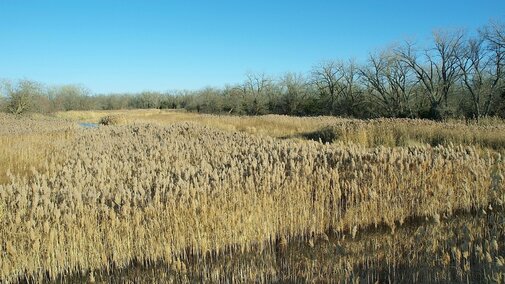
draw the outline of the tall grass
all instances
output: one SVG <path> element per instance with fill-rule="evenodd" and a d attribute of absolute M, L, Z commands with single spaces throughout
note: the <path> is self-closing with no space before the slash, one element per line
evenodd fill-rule
<path fill-rule="evenodd" d="M 50 165 L 54 170 L 35 173 L 29 180 L 15 177 L 7 185 L 0 185 L 0 200 L 5 205 L 0 225 L 1 252 L 0 279 L 6 281 L 24 278 L 39 281 L 47 276 L 53 280 L 59 275 L 112 267 L 125 267 L 133 261 L 152 263 L 162 261 L 183 269 L 180 263 L 192 255 L 204 256 L 211 252 L 221 254 L 235 250 L 246 251 L 285 239 L 289 240 L 301 236 L 308 239 L 329 232 L 353 238 L 364 227 L 386 225 L 392 233 L 409 218 L 418 217 L 440 220 L 460 211 L 478 211 L 491 205 L 497 207 L 505 202 L 504 165 L 502 155 L 489 151 L 477 151 L 475 147 L 459 145 L 436 146 L 422 145 L 396 148 L 388 147 L 367 148 L 360 145 L 327 145 L 311 141 L 283 140 L 237 132 L 223 131 L 196 123 L 178 123 L 163 127 L 150 124 L 106 127 L 83 132 L 68 149 L 61 154 L 63 162 Z"/>
<path fill-rule="evenodd" d="M 74 111 L 58 113 L 58 117 L 80 121 L 97 123 L 103 118 L 111 115 L 122 117 L 123 121 L 152 123 L 164 126 L 179 122 L 190 122 L 232 132 L 243 132 L 251 134 L 283 138 L 306 138 L 318 141 L 351 143 L 369 147 L 385 146 L 389 147 L 422 145 L 427 144 L 432 146 L 453 144 L 458 145 L 472 145 L 481 148 L 488 148 L 499 150 L 505 149 L 505 121 L 495 118 L 481 119 L 478 123 L 455 120 L 444 122 L 438 122 L 426 120 L 400 119 L 379 119 L 367 120 L 349 119 L 334 117 L 293 117 L 277 115 L 253 116 L 231 116 L 198 114 L 182 111 L 150 109 L 152 110 L 89 111 Z"/>
<path fill-rule="evenodd" d="M 348 121 L 348 119 L 329 117 L 293 117 L 277 115 L 251 116 L 241 116 L 213 115 L 192 113 L 184 111 L 170 110 L 146 109 L 148 110 L 128 110 L 106 111 L 75 111 L 61 112 L 56 114 L 58 117 L 83 122 L 99 123 L 102 118 L 111 115 L 118 115 L 123 117 L 125 121 L 134 122 L 141 122 L 155 124 L 164 126 L 179 122 L 189 122 L 233 132 L 244 132 L 257 135 L 261 135 L 275 137 L 286 137 L 311 131 L 337 121 Z"/>
<path fill-rule="evenodd" d="M 72 139 L 75 134 L 75 124 L 57 119 L 53 119 L 46 117 L 26 117 L 9 115 L 0 113 L 0 184 L 8 182 L 9 178 L 9 173 L 13 175 L 24 176 L 31 175 L 32 169 L 42 169 L 50 158 L 57 158 L 59 153 Z"/>
<path fill-rule="evenodd" d="M 342 238 L 336 235 L 322 235 L 308 241 L 301 238 L 292 239 L 286 248 L 272 247 L 265 249 L 222 254 L 209 257 L 196 257 L 175 261 L 170 265 L 160 262 L 145 265 L 136 263 L 124 268 L 107 272 L 99 271 L 86 275 L 79 274 L 69 278 L 59 278 L 73 283 L 94 278 L 101 283 L 161 283 L 278 283 L 357 283 L 503 283 L 505 279 L 504 252 L 505 224 L 500 220 L 504 217 L 499 212 L 487 210 L 486 214 L 481 213 L 474 216 L 467 214 L 460 214 L 450 219 L 441 219 L 440 223 L 411 220 L 412 224 L 401 226 L 393 235 L 381 228 L 365 230 L 358 233 L 355 238 Z"/>
<path fill-rule="evenodd" d="M 472 145 L 481 148 L 488 148 L 496 150 L 505 150 L 505 125 L 499 121 L 493 124 L 488 124 L 483 122 L 479 124 L 467 124 L 460 121 L 446 122 L 445 123 L 422 120 L 398 119 L 376 119 L 365 121 L 361 120 L 341 121 L 337 121 L 323 127 L 314 131 L 302 134 L 302 136 L 314 140 L 320 140 L 323 142 L 338 142 L 358 144 L 367 147 L 372 147 L 385 146 L 390 147 L 420 145 L 428 144 L 432 146 L 453 144 L 456 145 Z"/>

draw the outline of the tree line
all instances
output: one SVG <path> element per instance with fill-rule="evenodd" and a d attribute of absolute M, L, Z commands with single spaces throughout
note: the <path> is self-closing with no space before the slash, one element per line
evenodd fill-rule
<path fill-rule="evenodd" d="M 197 91 L 145 92 L 134 94 L 116 94 L 94 95 L 86 87 L 71 85 L 56 87 L 47 87 L 37 82 L 22 80 L 16 83 L 5 81 L 0 86 L 4 95 L 0 103 L 4 110 L 17 114 L 29 111 L 46 112 L 73 110 L 148 108 L 170 109 L 179 108 L 202 113 L 225 113 L 243 115 L 282 114 L 299 116 L 322 115 L 335 115 L 362 118 L 385 117 L 399 117 L 441 119 L 455 117 L 477 119 L 488 116 L 505 116 L 505 23 L 491 22 L 485 26 L 470 34 L 460 30 L 434 32 L 430 44 L 425 47 L 409 40 L 370 54 L 365 62 L 359 63 L 353 60 L 329 60 L 321 62 L 304 74 L 288 73 L 275 77 L 262 73 L 249 73 L 241 84 L 229 85 L 222 88 L 205 88 Z"/>

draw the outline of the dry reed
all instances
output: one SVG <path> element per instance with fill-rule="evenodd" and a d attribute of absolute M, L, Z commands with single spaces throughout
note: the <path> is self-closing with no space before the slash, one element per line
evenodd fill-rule
<path fill-rule="evenodd" d="M 24 176 L 31 175 L 32 169 L 42 169 L 50 158 L 57 158 L 60 151 L 71 141 L 74 136 L 76 128 L 75 123 L 65 121 L 48 117 L 28 117 L 8 115 L 0 113 L 0 184 L 8 182 L 9 178 L 9 174 L 13 175 Z"/>
<path fill-rule="evenodd" d="M 13 281 L 23 278 L 39 281 L 47 276 L 53 280 L 59 275 L 112 267 L 125 267 L 134 261 L 152 263 L 162 260 L 180 271 L 188 270 L 182 263 L 192 255 L 220 254 L 232 250 L 246 251 L 273 243 L 282 238 L 289 240 L 302 236 L 313 243 L 312 238 L 328 232 L 353 238 L 365 227 L 386 225 L 393 233 L 400 224 L 413 217 L 446 218 L 459 211 L 478 211 L 491 206 L 498 208 L 505 202 L 504 164 L 501 154 L 490 151 L 477 151 L 473 146 L 451 145 L 433 147 L 425 145 L 395 148 L 378 147 L 368 148 L 358 145 L 324 144 L 307 141 L 285 140 L 236 132 L 222 131 L 195 123 L 179 123 L 164 127 L 148 124 L 101 128 L 81 133 L 71 147 L 61 154 L 63 163 L 49 162 L 47 167 L 55 170 L 37 172 L 29 179 L 14 176 L 8 184 L 0 185 L 0 201 L 4 203 L 3 217 L 0 221 L 0 280 Z"/>

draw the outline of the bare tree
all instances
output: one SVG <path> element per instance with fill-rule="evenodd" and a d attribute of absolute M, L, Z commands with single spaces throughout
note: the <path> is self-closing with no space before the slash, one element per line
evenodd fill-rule
<path fill-rule="evenodd" d="M 413 70 L 422 86 L 426 95 L 431 103 L 431 110 L 435 116 L 440 116 L 440 107 L 442 103 L 447 109 L 448 103 L 448 97 L 450 92 L 460 76 L 460 70 L 458 62 L 458 55 L 461 51 L 464 35 L 462 31 L 455 32 L 435 32 L 433 35 L 434 43 L 434 47 L 430 49 L 425 49 L 420 56 L 411 42 L 406 42 L 404 46 L 396 49 L 396 52 L 400 59 L 405 63 Z"/>
<path fill-rule="evenodd" d="M 359 104 L 360 104 L 363 93 L 363 89 L 360 86 L 361 73 L 359 67 L 354 60 L 350 60 L 346 63 L 343 63 L 342 68 L 343 77 L 342 79 L 341 88 L 339 88 L 339 95 L 344 98 L 348 114 L 354 115 Z"/>
<path fill-rule="evenodd" d="M 83 110 L 91 108 L 89 98 L 91 91 L 84 86 L 76 85 L 64 85 L 60 86 L 49 88 L 49 95 L 52 100 L 54 104 L 55 109 L 66 110 L 64 111 L 73 110 Z"/>
<path fill-rule="evenodd" d="M 308 88 L 308 83 L 306 79 L 303 75 L 299 74 L 291 73 L 287 73 L 282 76 L 279 83 L 281 94 L 281 101 L 282 109 L 285 114 L 295 114 L 299 111 L 299 107 L 307 97 L 309 93 Z"/>
<path fill-rule="evenodd" d="M 34 101 L 36 97 L 42 95 L 42 85 L 36 82 L 27 80 L 22 80 L 14 85 L 9 82 L 5 82 L 4 85 L 7 95 L 7 105 L 8 111 L 14 114 L 21 114 L 30 110 L 33 106 Z"/>
<path fill-rule="evenodd" d="M 252 94 L 256 95 L 265 94 L 266 91 L 272 86 L 273 82 L 273 80 L 264 73 L 247 73 L 246 75 L 246 79 L 244 83 L 244 86 L 247 91 Z"/>
<path fill-rule="evenodd" d="M 496 21 L 492 21 L 488 26 L 484 27 L 481 31 L 481 33 L 483 36 L 490 44 L 495 45 L 503 50 L 504 48 L 505 50 L 505 23 L 501 23 Z"/>
<path fill-rule="evenodd" d="M 0 111 L 8 111 L 8 93 L 10 84 L 8 80 L 0 80 Z"/>
<path fill-rule="evenodd" d="M 345 75 L 344 70 L 344 66 L 342 62 L 330 61 L 325 61 L 314 67 L 313 68 L 311 74 L 312 74 L 313 82 L 317 88 L 321 97 L 326 101 L 328 106 L 329 114 L 332 115 L 334 110 L 335 104 L 339 95 L 342 91 L 343 87 L 342 81 L 344 80 Z"/>
<path fill-rule="evenodd" d="M 490 37 L 488 32 L 485 30 L 480 33 L 479 37 L 469 40 L 464 47 L 464 52 L 458 56 L 458 61 L 461 71 L 463 85 L 470 95 L 473 110 L 473 114 L 477 120 L 481 117 L 489 115 L 493 103 L 504 90 L 504 78 L 505 74 L 502 69 L 505 62 L 504 54 L 505 46 L 501 46 L 494 41 L 489 40 Z"/>
<path fill-rule="evenodd" d="M 273 81 L 270 77 L 263 73 L 246 73 L 246 79 L 242 87 L 243 89 L 245 101 L 247 102 L 246 108 L 249 114 L 257 115 L 266 112 L 267 102 L 271 100 L 273 85 Z"/>
<path fill-rule="evenodd" d="M 223 91 L 223 95 L 225 98 L 223 104 L 223 110 L 231 114 L 233 113 L 238 114 L 242 114 L 243 110 L 243 103 L 245 92 L 243 86 L 239 85 L 226 85 Z"/>
<path fill-rule="evenodd" d="M 502 111 L 505 110 L 505 89 L 503 80 L 505 80 L 505 75 L 503 74 L 505 71 L 505 64 L 504 60 L 505 56 L 505 22 L 498 22 L 494 21 L 496 22 L 492 22 L 486 27 L 481 32 L 490 47 L 493 51 L 494 57 L 495 58 L 494 65 L 496 69 L 495 73 L 500 76 L 501 88 L 500 94 L 501 100 L 501 105 Z M 501 115 L 505 115 L 504 111 Z"/>
<path fill-rule="evenodd" d="M 385 111 L 388 116 L 413 116 L 411 105 L 411 101 L 415 93 L 415 88 L 418 81 L 415 77 L 412 70 L 407 63 L 401 60 L 393 53 L 387 50 L 377 54 L 370 54 L 368 61 L 368 65 L 360 70 L 364 82 L 370 91 L 370 93 L 379 103 Z"/>

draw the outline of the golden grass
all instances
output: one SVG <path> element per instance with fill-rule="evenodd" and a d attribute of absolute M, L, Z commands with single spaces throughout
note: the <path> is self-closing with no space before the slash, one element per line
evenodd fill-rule
<path fill-rule="evenodd" d="M 495 118 L 482 119 L 477 123 L 467 123 L 457 120 L 453 120 L 446 122 L 437 122 L 425 120 L 401 119 L 376 119 L 367 121 L 334 117 L 294 117 L 278 115 L 250 116 L 235 116 L 198 114 L 175 110 L 167 110 L 150 109 L 146 110 L 90 111 L 81 111 L 59 112 L 57 117 L 83 122 L 99 123 L 101 118 L 109 115 L 114 116 L 119 116 L 130 123 L 141 122 L 150 123 L 164 126 L 179 122 L 191 122 L 232 132 L 243 132 L 251 134 L 281 138 L 309 138 L 317 141 L 320 137 L 323 142 L 339 142 L 357 144 L 367 147 L 385 146 L 390 147 L 423 145 L 428 144 L 433 146 L 453 144 L 458 145 L 469 145 L 503 151 L 505 147 L 505 121 Z"/>
<path fill-rule="evenodd" d="M 1 114 L 0 149 L 3 180 L 0 184 L 0 282 L 23 280 L 38 282 L 96 270 L 126 267 L 133 262 L 168 264 L 184 281 L 191 259 L 203 260 L 210 255 L 225 256 L 234 251 L 258 250 L 276 243 L 284 246 L 294 239 L 305 238 L 310 249 L 317 249 L 316 237 L 332 234 L 349 239 L 359 238 L 365 228 L 385 226 L 393 233 L 402 230 L 402 224 L 413 218 L 428 218 L 436 224 L 450 221 L 455 212 L 479 212 L 492 209 L 497 212 L 478 236 L 483 243 L 438 245 L 436 238 L 421 232 L 422 246 L 431 245 L 438 258 L 434 260 L 432 267 L 446 263 L 464 268 L 471 263 L 461 260 L 466 251 L 478 258 L 472 263 L 501 260 L 504 252 L 489 243 L 503 241 L 505 186 L 503 155 L 492 149 L 502 149 L 504 124 L 498 120 L 470 126 L 459 121 L 440 123 L 417 120 L 380 120 L 364 121 L 327 117 L 299 118 L 282 116 L 240 117 L 205 115 L 173 111 L 139 110 L 129 111 L 64 112 L 54 117 L 21 118 Z M 369 262 L 396 262 L 396 258 L 405 257 L 412 260 L 413 241 L 407 241 L 393 251 L 394 258 L 383 255 L 369 256 L 395 245 L 399 238 L 373 239 L 348 247 L 355 259 L 344 257 L 318 269 L 304 267 L 298 278 L 277 278 L 265 269 L 266 278 L 255 278 L 267 265 L 254 270 L 238 271 L 243 282 L 280 279 L 287 281 L 325 281 L 317 277 L 339 272 L 343 281 L 354 281 L 366 264 L 368 269 L 380 268 Z M 81 129 L 72 121 L 95 122 L 108 115 L 124 117 L 129 125 Z M 329 129 L 328 133 L 337 143 L 325 144 L 298 138 L 317 133 L 322 129 Z M 500 266 L 483 266 L 492 277 L 501 277 Z M 441 273 L 443 280 L 462 280 L 464 276 Z M 216 274 L 198 279 L 221 279 Z M 6 179 L 8 167 L 14 174 Z M 301 266 L 312 264 L 298 260 Z"/>
<path fill-rule="evenodd" d="M 117 114 L 115 115 L 107 115 L 101 118 L 100 119 L 98 123 L 101 125 L 120 125 L 127 124 L 127 122 L 126 118 L 122 115 Z"/>
<path fill-rule="evenodd" d="M 490 125 L 484 124 L 465 124 L 459 121 L 453 122 L 443 123 L 431 121 L 403 119 L 377 119 L 367 121 L 357 120 L 336 122 L 315 131 L 303 134 L 307 138 L 324 142 L 336 142 L 349 143 L 361 145 L 365 147 L 376 147 L 380 146 L 395 147 L 401 146 L 424 145 L 428 144 L 433 146 L 454 144 L 455 145 L 471 145 L 485 149 L 492 149 L 501 151 L 505 150 L 505 124 L 499 123 Z"/>
<path fill-rule="evenodd" d="M 504 165 L 500 154 L 479 153 L 472 147 L 457 146 L 388 148 L 382 147 L 371 149 L 358 146 L 324 145 L 316 142 L 281 140 L 268 137 L 222 131 L 192 123 L 180 123 L 165 127 L 146 124 L 102 128 L 83 132 L 64 154 L 66 160 L 52 173 L 36 173 L 30 181 L 15 179 L 8 184 L 0 186 L 0 197 L 5 207 L 0 232 L 0 237 L 3 241 L 0 278 L 7 281 L 23 277 L 41 282 L 47 271 L 49 278 L 113 266 L 124 267 L 133 261 L 170 263 L 188 258 L 188 253 L 200 255 L 212 252 L 219 254 L 232 249 L 246 250 L 272 242 L 282 236 L 288 240 L 300 235 L 309 237 L 331 231 L 353 237 L 363 228 L 385 224 L 393 231 L 408 218 L 428 216 L 436 219 L 460 210 L 469 211 L 481 210 L 491 204 L 498 207 L 505 202 Z"/>
<path fill-rule="evenodd" d="M 75 125 L 68 122 L 39 116 L 33 117 L 17 117 L 0 113 L 0 123 L 2 126 L 0 129 L 0 163 L 1 167 L 0 174 L 0 184 L 5 183 L 9 180 L 8 173 L 19 176 L 24 176 L 31 175 L 32 169 L 39 170 L 45 166 L 50 158 L 57 158 L 57 154 L 74 135 Z"/>
<path fill-rule="evenodd" d="M 276 115 L 254 116 L 238 116 L 218 115 L 198 114 L 184 111 L 174 110 L 167 110 L 149 109 L 147 110 L 128 110 L 106 111 L 75 111 L 61 112 L 56 114 L 57 117 L 68 119 L 81 122 L 99 123 L 101 118 L 108 115 L 121 115 L 131 123 L 140 122 L 151 123 L 164 126 L 179 122 L 192 122 L 201 125 L 213 127 L 232 132 L 236 131 L 259 135 L 265 135 L 275 137 L 281 137 L 292 136 L 315 130 L 334 122 L 341 121 L 349 121 L 345 119 L 330 117 L 293 117 Z"/>
<path fill-rule="evenodd" d="M 283 249 L 278 248 L 238 252 L 206 258 L 176 260 L 170 266 L 164 263 L 134 264 L 125 269 L 119 269 L 108 272 L 94 271 L 94 278 L 101 283 L 198 283 L 326 283 L 389 283 L 503 283 L 505 276 L 503 239 L 505 235 L 505 223 L 501 222 L 502 216 L 496 212 L 487 210 L 486 215 L 470 216 L 465 214 L 449 219 L 441 219 L 441 223 L 413 221 L 413 225 L 402 226 L 393 235 L 381 229 L 361 231 L 354 239 L 323 234 L 308 240 L 301 238 L 291 240 L 289 245 Z M 87 274 L 65 280 L 73 282 L 91 279 Z"/>

